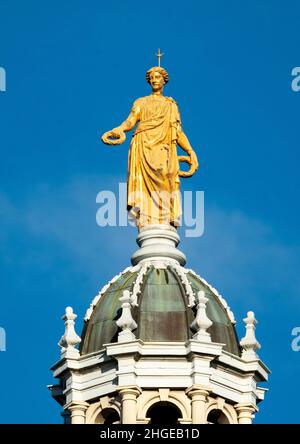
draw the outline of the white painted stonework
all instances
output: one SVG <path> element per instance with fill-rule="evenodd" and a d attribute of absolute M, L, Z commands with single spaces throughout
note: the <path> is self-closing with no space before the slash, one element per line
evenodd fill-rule
<path fill-rule="evenodd" d="M 264 398 L 265 389 L 259 387 L 257 382 L 266 380 L 268 376 L 268 370 L 261 361 L 257 360 L 250 362 L 222 350 L 222 344 L 210 343 L 203 343 L 193 340 L 182 343 L 143 343 L 139 339 L 126 343 L 118 343 L 108 344 L 102 351 L 73 359 L 63 358 L 52 367 L 54 378 L 65 378 L 65 387 L 61 392 L 66 399 L 65 408 L 85 402 L 89 404 L 89 408 L 93 408 L 95 399 L 100 401 L 104 398 L 120 412 L 121 402 L 118 397 L 120 390 L 127 387 L 137 387 L 139 391 L 137 394 L 136 415 L 134 422 L 146 423 L 146 407 L 149 403 L 149 399 L 156 399 L 160 390 L 169 390 L 177 396 L 169 400 L 179 407 L 182 414 L 181 423 L 192 423 L 191 408 L 192 402 L 186 391 L 189 387 L 198 386 L 205 387 L 210 396 L 205 403 L 204 409 L 206 413 L 215 399 L 222 399 L 227 406 L 221 409 L 231 423 L 237 423 L 237 416 L 233 413 L 235 405 L 255 406 Z M 96 419 L 104 407 L 99 405 L 97 416 L 89 415 L 86 422 L 92 422 L 92 418 Z"/>
<path fill-rule="evenodd" d="M 172 260 L 181 265 L 185 265 L 186 261 L 185 255 L 177 247 L 180 241 L 180 239 L 176 229 L 167 225 L 152 225 L 141 228 L 137 237 L 137 242 L 140 248 L 132 255 L 131 261 L 133 265 L 135 265 L 141 262 L 146 261 L 150 258 L 162 260 Z"/>
<path fill-rule="evenodd" d="M 224 344 L 212 342 L 210 334 L 206 330 L 210 328 L 211 322 L 206 313 L 206 304 L 209 303 L 204 291 L 195 295 L 187 277 L 188 273 L 196 277 L 218 299 L 225 309 L 230 323 L 235 324 L 233 313 L 224 298 L 202 278 L 192 271 L 183 267 L 185 256 L 177 248 L 179 237 L 175 230 L 163 226 L 161 230 L 156 226 L 141 231 L 138 237 L 140 248 L 133 256 L 133 266 L 127 268 L 105 285 L 91 303 L 86 313 L 85 322 L 89 321 L 95 307 L 102 296 L 119 277 L 128 272 L 138 273 L 130 293 L 126 290 L 121 298 L 122 306 L 122 315 L 117 322 L 120 330 L 117 342 L 105 344 L 102 350 L 82 356 L 75 347 L 80 341 L 74 330 L 75 315 L 69 309 L 65 316 L 66 330 L 61 340 L 62 354 L 59 360 L 52 366 L 53 375 L 59 382 L 55 385 L 49 386 L 53 396 L 62 406 L 65 423 L 85 424 L 100 424 L 105 422 L 109 413 L 114 423 L 149 423 L 149 408 L 160 402 L 169 402 L 180 410 L 179 424 L 207 424 L 213 422 L 214 412 L 218 412 L 218 423 L 241 424 L 249 424 L 258 410 L 257 406 L 264 398 L 266 389 L 259 386 L 261 382 L 267 381 L 269 371 L 256 353 L 259 346 L 255 336 L 256 321 L 253 313 L 249 311 L 246 321 L 246 335 L 241 342 L 242 351 L 241 358 L 224 350 Z M 186 342 L 145 342 L 135 338 L 134 331 L 137 320 L 133 319 L 132 310 L 139 305 L 144 279 L 150 266 L 161 269 L 170 267 L 179 277 L 185 292 L 188 306 L 193 308 L 197 314 L 192 326 L 194 337 Z"/>

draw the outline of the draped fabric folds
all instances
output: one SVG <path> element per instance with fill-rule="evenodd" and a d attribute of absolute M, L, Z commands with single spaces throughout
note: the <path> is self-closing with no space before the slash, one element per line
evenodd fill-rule
<path fill-rule="evenodd" d="M 177 154 L 176 141 L 181 128 L 181 121 L 179 111 L 176 103 L 172 98 L 155 95 L 151 95 L 135 100 L 131 113 L 138 116 L 138 124 L 133 136 L 130 147 L 128 163 L 128 185 L 127 206 L 131 214 L 138 219 L 138 225 L 143 226 L 147 224 L 166 223 L 177 225 L 181 215 L 181 208 L 179 188 L 179 164 Z"/>

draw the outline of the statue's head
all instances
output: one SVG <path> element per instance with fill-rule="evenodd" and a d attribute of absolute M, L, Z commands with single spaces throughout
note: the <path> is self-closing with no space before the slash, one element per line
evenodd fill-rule
<path fill-rule="evenodd" d="M 146 74 L 146 78 L 147 82 L 151 85 L 153 90 L 155 91 L 163 88 L 164 85 L 168 82 L 169 78 L 167 71 L 164 68 L 160 67 L 153 67 L 148 70 Z"/>

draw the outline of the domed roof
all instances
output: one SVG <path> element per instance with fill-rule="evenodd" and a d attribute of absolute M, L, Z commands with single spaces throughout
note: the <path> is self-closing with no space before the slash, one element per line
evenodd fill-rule
<path fill-rule="evenodd" d="M 224 299 L 204 280 L 194 272 L 174 263 L 155 263 L 148 262 L 127 268 L 106 285 L 92 303 L 86 314 L 84 328 L 82 333 L 81 354 L 86 354 L 102 350 L 104 344 L 116 342 L 119 331 L 115 321 L 121 316 L 121 304 L 120 299 L 125 289 L 130 291 L 132 303 L 132 315 L 138 326 L 134 333 L 137 339 L 147 342 L 185 342 L 193 336 L 190 326 L 196 315 L 195 296 L 200 290 L 204 291 L 208 300 L 206 308 L 207 315 L 213 324 L 207 331 L 211 334 L 212 342 L 225 343 L 224 349 L 238 356 L 240 349 L 235 329 L 233 315 Z"/>

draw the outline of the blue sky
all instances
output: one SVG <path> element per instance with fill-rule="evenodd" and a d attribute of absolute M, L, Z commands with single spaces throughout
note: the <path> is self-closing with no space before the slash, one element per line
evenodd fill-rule
<path fill-rule="evenodd" d="M 184 190 L 205 190 L 205 234 L 200 239 L 182 238 L 181 249 L 188 255 L 188 264 L 220 291 L 229 303 L 239 321 L 238 334 L 244 335 L 242 320 L 248 309 L 254 310 L 259 321 L 257 336 L 262 345 L 260 355 L 272 371 L 267 395 L 256 418 L 256 423 L 299 422 L 298 410 L 300 354 L 291 350 L 291 330 L 300 324 L 300 250 L 299 225 L 300 220 L 299 187 L 299 118 L 300 94 L 291 90 L 291 70 L 300 64 L 299 37 L 300 3 L 293 0 L 214 1 L 166 0 L 162 2 L 55 0 L 40 2 L 36 0 L 0 0 L 0 64 L 7 72 L 7 92 L 0 92 L 0 324 L 7 332 L 7 351 L 0 354 L 0 423 L 60 423 L 60 409 L 51 398 L 45 386 L 53 382 L 49 368 L 59 357 L 58 341 L 63 332 L 63 323 L 60 319 L 66 305 L 72 305 L 78 315 L 77 330 L 81 329 L 83 316 L 92 299 L 104 283 L 129 264 L 131 254 L 135 249 L 135 228 L 99 228 L 95 221 L 97 192 L 106 189 L 117 189 L 117 184 L 126 180 L 128 143 L 115 149 L 104 146 L 99 139 L 101 134 L 124 120 L 135 98 L 148 94 L 149 88 L 145 81 L 145 71 L 156 63 L 154 53 L 160 46 L 165 54 L 163 64 L 171 76 L 165 92 L 179 102 L 184 129 L 199 157 L 200 167 L 197 176 L 181 182 Z"/>

